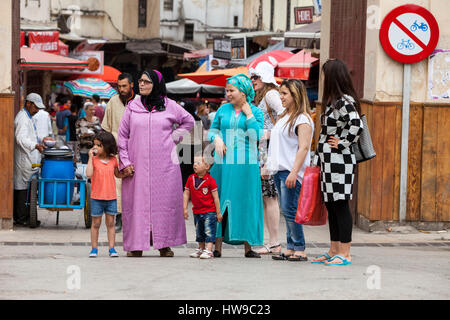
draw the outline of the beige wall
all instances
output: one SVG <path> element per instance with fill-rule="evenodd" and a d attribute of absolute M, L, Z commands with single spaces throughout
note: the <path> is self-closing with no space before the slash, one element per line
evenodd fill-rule
<path fill-rule="evenodd" d="M 243 22 L 242 27 L 244 28 L 253 29 L 257 29 L 260 5 L 261 1 L 259 0 L 244 0 L 244 5 Z"/>
<path fill-rule="evenodd" d="M 12 12 L 12 8 L 11 1 L 17 1 L 15 0 L 2 0 L 2 4 L 0 12 L 0 34 L 5 35 L 0 43 L 0 61 L 1 65 L 0 80 L 0 93 L 12 93 L 11 82 L 11 59 L 12 61 L 11 50 L 12 43 L 11 34 L 12 18 L 11 14 Z"/>
<path fill-rule="evenodd" d="M 403 88 L 403 64 L 397 62 L 392 59 L 386 54 L 381 45 L 379 39 L 379 25 L 387 14 L 395 8 L 405 4 L 415 4 L 423 7 L 429 10 L 435 17 L 439 25 L 440 31 L 440 37 L 437 49 L 450 49 L 450 17 L 448 7 L 449 3 L 448 0 L 368 0 L 368 21 L 366 41 L 365 86 L 365 91 L 364 98 L 373 101 L 401 101 Z M 411 101 L 416 102 L 438 102 L 429 98 L 428 89 L 428 75 L 429 59 L 412 65 L 411 97 Z"/>
<path fill-rule="evenodd" d="M 147 28 L 138 28 L 138 0 L 121 0 L 124 2 L 123 7 L 123 33 L 132 38 L 141 39 L 160 38 L 160 0 L 147 0 L 148 4 L 147 13 Z"/>

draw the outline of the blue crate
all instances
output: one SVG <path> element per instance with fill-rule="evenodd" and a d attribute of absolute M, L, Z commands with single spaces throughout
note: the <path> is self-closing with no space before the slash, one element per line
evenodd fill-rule
<path fill-rule="evenodd" d="M 40 208 L 67 208 L 79 210 L 84 208 L 85 204 L 85 200 L 86 181 L 77 179 L 72 180 L 66 179 L 39 179 L 39 195 L 38 204 Z M 62 183 L 66 184 L 66 200 L 65 204 L 57 204 L 57 194 L 56 190 L 58 185 Z M 80 205 L 71 205 L 72 195 L 70 191 L 71 187 L 73 188 L 74 184 L 79 184 L 80 188 Z M 49 187 L 55 188 L 53 190 L 53 202 L 49 204 L 44 202 L 45 188 Z"/>

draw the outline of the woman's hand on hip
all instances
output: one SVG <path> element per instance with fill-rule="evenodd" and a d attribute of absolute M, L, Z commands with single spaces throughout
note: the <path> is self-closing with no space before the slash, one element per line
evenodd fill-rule
<path fill-rule="evenodd" d="M 296 187 L 297 179 L 297 174 L 291 172 L 286 179 L 285 184 L 287 188 L 292 189 Z"/>
<path fill-rule="evenodd" d="M 214 141 L 216 154 L 221 157 L 222 157 L 226 154 L 227 150 L 227 148 L 224 142 L 220 137 L 216 137 Z"/>
<path fill-rule="evenodd" d="M 340 139 L 335 137 L 329 137 L 328 141 L 327 142 L 330 146 L 331 148 L 338 149 L 338 145 L 340 141 Z"/>

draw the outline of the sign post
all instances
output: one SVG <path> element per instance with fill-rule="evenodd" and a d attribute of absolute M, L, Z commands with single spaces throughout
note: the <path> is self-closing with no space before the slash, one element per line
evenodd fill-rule
<path fill-rule="evenodd" d="M 439 38 L 439 27 L 435 18 L 429 11 L 422 7 L 415 5 L 404 5 L 395 9 L 388 14 L 381 25 L 380 34 L 380 41 L 387 54 L 393 59 L 404 64 L 403 102 L 402 113 L 401 165 L 400 180 L 400 189 L 399 214 L 400 222 L 405 222 L 406 218 L 407 190 L 408 162 L 409 128 L 410 101 L 411 85 L 411 64 L 419 62 L 429 57 L 433 52 L 437 45 Z"/>

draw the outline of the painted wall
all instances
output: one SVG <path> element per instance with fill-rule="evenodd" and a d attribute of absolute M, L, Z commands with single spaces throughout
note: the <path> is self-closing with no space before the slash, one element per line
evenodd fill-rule
<path fill-rule="evenodd" d="M 123 40 L 127 38 L 138 39 L 147 39 L 159 37 L 159 0 L 147 0 L 147 26 L 144 28 L 138 28 L 138 0 L 71 0 L 52 0 L 52 13 L 55 17 L 60 11 L 64 12 L 67 9 L 78 7 L 82 12 L 73 10 L 73 13 L 77 20 L 72 27 L 72 32 L 82 37 L 95 38 L 102 38 L 114 40 Z"/>
<path fill-rule="evenodd" d="M 50 0 L 32 1 L 20 0 L 20 12 L 21 18 L 27 19 L 27 20 L 43 22 L 47 22 L 51 21 L 50 10 Z"/>
<path fill-rule="evenodd" d="M 0 10 L 0 34 L 6 35 L 0 43 L 0 60 L 2 67 L 2 72 L 0 72 L 0 93 L 12 93 L 11 82 L 11 63 L 12 59 L 11 52 L 12 41 L 11 37 L 12 15 L 11 16 L 12 8 L 11 2 L 16 0 L 2 0 L 2 10 Z"/>

